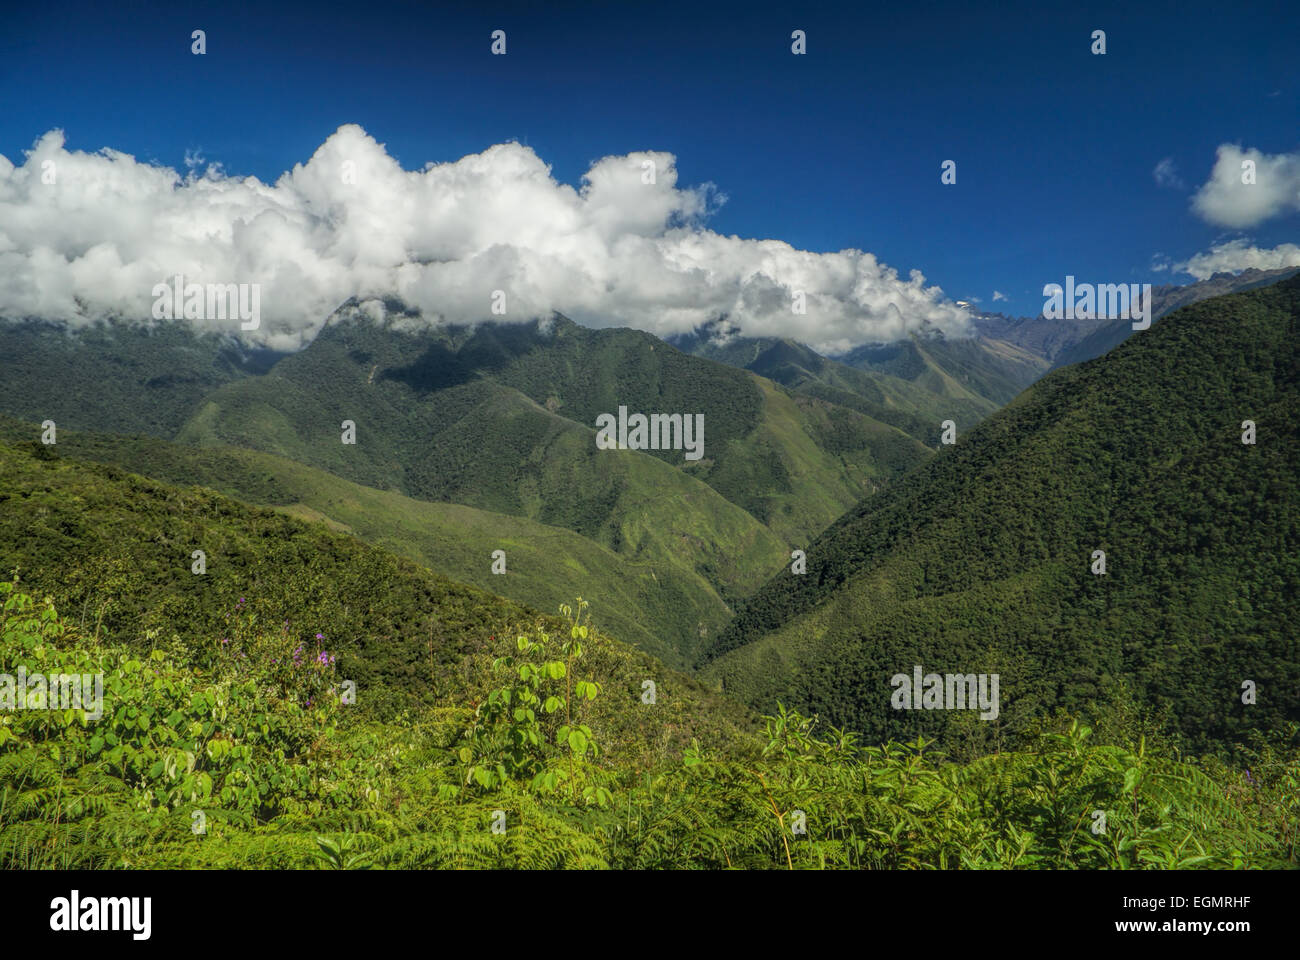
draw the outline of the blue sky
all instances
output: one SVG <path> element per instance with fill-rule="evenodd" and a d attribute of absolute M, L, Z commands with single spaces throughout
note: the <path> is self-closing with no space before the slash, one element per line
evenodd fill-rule
<path fill-rule="evenodd" d="M 227 172 L 270 180 L 308 157 L 340 124 L 358 123 L 408 169 L 454 159 L 512 139 L 533 147 L 560 180 L 573 184 L 601 156 L 651 149 L 675 153 L 682 184 L 714 183 L 728 199 L 707 223 L 719 233 L 781 240 L 812 251 L 866 249 L 902 273 L 918 268 L 951 299 L 981 298 L 983 307 L 1036 315 L 1042 305 L 1041 286 L 1071 273 L 1083 280 L 1169 282 L 1170 274 L 1150 271 L 1153 254 L 1179 262 L 1241 232 L 1201 219 L 1190 210 L 1189 197 L 1209 176 L 1219 144 L 1236 143 L 1274 155 L 1300 151 L 1300 6 L 1185 3 L 1069 6 L 937 4 L 564 5 L 446 5 L 370 2 L 229 9 L 225 4 L 11 6 L 0 42 L 0 153 L 16 162 L 47 129 L 63 128 L 69 150 L 112 148 L 182 170 L 187 150 L 223 163 Z M 1293 210 L 1243 232 L 1261 248 L 1297 239 L 1300 216 Z M 1160 187 L 1151 171 L 1169 157 L 1183 187 Z M 489 55 L 489 33 L 507 30 L 508 56 Z M 190 54 L 191 30 L 207 31 L 207 55 Z M 808 55 L 792 56 L 790 33 L 807 31 Z M 1107 31 L 1107 55 L 1089 53 L 1093 29 Z M 940 164 L 957 161 L 957 185 L 940 184 Z M 1011 298 L 994 306 L 995 288 Z"/>

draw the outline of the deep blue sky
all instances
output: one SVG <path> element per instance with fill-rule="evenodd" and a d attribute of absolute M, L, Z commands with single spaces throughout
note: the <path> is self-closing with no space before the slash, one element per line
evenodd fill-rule
<path fill-rule="evenodd" d="M 952 298 L 980 297 L 988 309 L 993 288 L 1011 294 L 1008 312 L 1038 313 L 1042 284 L 1064 278 L 1169 282 L 1147 268 L 1155 252 L 1182 260 L 1231 234 L 1197 220 L 1188 210 L 1189 191 L 1207 179 L 1217 144 L 1232 141 L 1276 154 L 1300 148 L 1300 4 L 1171 3 L 1080 6 L 937 4 L 574 4 L 561 7 L 373 2 L 233 8 L 224 4 L 11 4 L 0 35 L 0 152 L 15 162 L 41 133 L 61 126 L 70 149 L 112 148 L 182 169 L 186 150 L 198 150 L 233 173 L 274 180 L 344 123 L 358 122 L 409 170 L 515 138 L 534 147 L 559 179 L 575 184 L 591 161 L 608 154 L 655 148 L 677 154 L 682 185 L 711 181 L 730 199 L 708 224 L 722 233 L 778 238 L 810 250 L 867 249 L 902 273 L 917 267 Z M 1298 239 L 1294 214 L 1249 232 L 1261 247 Z M 1171 156 L 1188 189 L 1159 189 L 1151 169 Z M 498 26 L 509 33 L 508 56 L 489 56 L 489 33 Z M 208 55 L 192 57 L 189 35 L 196 27 L 207 31 Z M 809 55 L 791 56 L 790 32 L 807 30 Z M 1108 55 L 1090 55 L 1090 32 L 1107 30 Z M 940 185 L 940 163 L 958 161 L 958 185 Z"/>

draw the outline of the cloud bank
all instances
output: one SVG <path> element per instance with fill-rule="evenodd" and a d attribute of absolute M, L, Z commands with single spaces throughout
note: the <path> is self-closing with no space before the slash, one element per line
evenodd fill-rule
<path fill-rule="evenodd" d="M 148 320 L 155 286 L 179 275 L 200 284 L 258 283 L 261 287 L 261 328 L 241 334 L 236 321 L 186 320 L 280 349 L 296 349 L 310 340 L 333 310 L 348 298 L 400 297 L 432 323 L 523 321 L 558 311 L 590 326 L 632 326 L 663 336 L 686 332 L 725 315 L 728 327 L 749 336 L 790 336 L 826 353 L 841 353 L 863 343 L 895 340 L 927 327 L 955 337 L 973 334 L 969 315 L 915 270 L 906 279 L 865 251 L 812 254 L 779 241 L 722 236 L 703 225 L 720 200 L 712 186 L 677 188 L 676 157 L 666 152 L 639 152 L 595 161 L 577 188 L 555 181 L 548 166 L 528 147 L 509 142 L 454 161 L 407 172 L 361 126 L 345 125 L 328 138 L 311 157 L 268 185 L 187 156 L 185 174 L 106 148 L 96 153 L 66 150 L 62 131 L 46 133 L 18 166 L 0 155 L 0 315 L 40 317 L 82 325 L 106 316 Z M 492 314 L 494 290 L 504 292 L 505 315 Z M 791 309 L 798 290 L 806 295 L 805 313 Z"/>
<path fill-rule="evenodd" d="M 1232 228 L 1252 227 L 1269 219 L 1300 210 L 1300 153 L 1267 155 L 1254 148 L 1246 149 L 1230 144 L 1219 145 L 1209 180 L 1200 187 L 1191 200 L 1194 212 L 1209 223 Z M 1253 165 L 1253 182 L 1243 182 L 1243 177 L 1249 180 L 1249 171 L 1243 167 L 1243 160 Z"/>
<path fill-rule="evenodd" d="M 1214 246 L 1208 251 L 1197 254 L 1187 261 L 1173 265 L 1174 270 L 1190 274 L 1198 280 L 1204 280 L 1219 272 L 1236 273 L 1249 268 L 1266 270 L 1300 266 L 1300 245 L 1285 243 L 1272 248 L 1262 248 L 1251 245 L 1246 239 L 1237 239 Z"/>

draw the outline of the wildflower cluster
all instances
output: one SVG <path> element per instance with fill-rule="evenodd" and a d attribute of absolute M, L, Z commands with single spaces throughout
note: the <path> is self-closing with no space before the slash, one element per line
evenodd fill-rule
<path fill-rule="evenodd" d="M 240 597 L 233 610 L 226 617 L 226 636 L 221 637 L 218 647 L 223 666 L 239 677 L 257 678 L 274 689 L 279 696 L 309 709 L 324 696 L 337 696 L 336 657 L 325 648 L 326 637 L 317 631 L 311 640 L 303 640 L 286 619 L 278 630 L 259 628 L 258 617 L 249 607 L 244 597 Z"/>

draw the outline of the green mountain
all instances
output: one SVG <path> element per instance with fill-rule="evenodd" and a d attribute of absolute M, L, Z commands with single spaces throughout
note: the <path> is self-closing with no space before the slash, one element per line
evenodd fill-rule
<path fill-rule="evenodd" d="M 862 746 L 854 735 L 780 707 L 762 721 L 731 699 L 603 633 L 608 624 L 631 631 L 654 595 L 640 587 L 675 570 L 687 618 L 699 610 L 697 554 L 684 549 L 673 569 L 564 529 L 474 507 L 419 500 L 256 449 L 79 431 L 61 411 L 58 445 L 42 445 L 35 421 L 0 420 L 0 654 L 7 672 L 104 676 L 103 716 L 84 723 L 76 710 L 0 709 L 0 868 L 404 868 L 840 869 L 1294 867 L 1298 761 L 1293 743 L 1249 745 L 1235 764 L 1179 757 L 1133 714 L 1112 710 L 1092 730 L 1065 716 L 1031 730 L 1008 722 L 1002 752 L 956 762 L 921 743 Z M 1249 449 L 1254 478 L 1211 444 L 1184 454 L 1226 470 L 1193 518 L 1211 553 L 1229 538 L 1243 543 L 1206 607 L 1259 623 L 1250 658 L 1264 703 L 1289 677 L 1262 657 L 1277 646 L 1270 617 L 1295 595 L 1294 527 L 1285 526 L 1294 495 L 1267 445 L 1295 442 L 1278 428 L 1281 407 L 1294 408 L 1295 289 L 1284 331 L 1243 341 L 1256 351 L 1235 366 L 1175 350 L 1159 377 L 1191 376 L 1212 402 L 1236 391 L 1260 403 L 1261 445 Z M 944 541 L 897 505 L 935 507 L 912 496 L 933 475 L 964 474 L 976 445 L 1031 447 L 1033 438 L 1009 436 L 1001 414 L 962 440 L 880 495 L 898 528 L 910 521 L 928 574 Z M 352 538 L 342 528 L 465 575 L 539 591 L 578 586 L 594 603 L 555 619 Z M 717 518 L 734 509 L 747 530 L 767 528 L 686 467 L 629 451 L 586 466 L 600 471 L 628 461 L 630 478 L 660 468 Z M 759 428 L 796 451 L 819 403 L 748 373 L 762 393 Z M 1154 523 L 1160 537 L 1177 536 L 1181 489 L 1159 492 L 1158 512 L 1120 506 L 1114 543 L 1133 542 Z M 467 386 L 491 405 L 480 426 L 509 427 L 498 409 L 565 420 L 528 394 L 478 375 Z M 1159 605 L 1165 567 L 1111 556 L 1121 611 L 1132 594 Z M 1127 433 L 1098 433 L 1111 486 L 1125 489 L 1144 463 Z M 1165 382 L 1119 368 L 1139 417 L 1159 416 Z M 680 502 L 645 502 L 643 527 L 626 522 L 649 557 Z M 808 462 L 842 444 L 851 455 L 858 419 L 828 415 Z M 1078 429 L 1066 398 L 1057 398 L 1044 424 L 1046 450 L 1070 458 L 1052 429 Z M 1166 437 L 1155 453 L 1160 478 L 1197 476 Z M 1279 521 L 1281 534 L 1254 530 L 1233 512 L 1235 491 L 1255 495 L 1250 521 Z M 1277 324 L 1278 310 L 1251 302 L 1232 317 L 1243 326 Z M 490 576 L 483 553 L 508 536 L 511 575 Z M 1079 810 L 1119 811 L 1101 838 L 1079 829 Z M 831 691 L 844 691 L 860 662 L 821 663 Z M 260 406 L 254 387 L 247 423 L 273 427 L 289 407 Z M 1025 500 L 1038 507 L 1057 481 L 1040 468 Z M 1161 613 L 1171 623 L 1197 614 L 1184 590 Z M 1017 623 L 1016 607 L 997 606 L 986 624 Z M 118 426 L 113 409 L 85 406 L 84 417 Z M 438 472 L 394 458 L 417 482 Z M 815 546 L 810 574 L 832 572 Z M 305 390 L 292 396 L 308 406 L 329 392 Z M 268 376 L 241 369 L 231 376 L 258 385 Z M 1194 434 L 1204 424 L 1194 416 L 1172 426 Z M 974 498 L 997 521 L 1003 502 Z M 206 572 L 193 573 L 194 549 L 206 552 Z M 508 502 L 517 492 L 502 484 L 490 493 Z"/>
<path fill-rule="evenodd" d="M 1165 285 L 1153 287 L 1151 294 L 1151 315 L 1153 323 L 1177 309 L 1209 298 L 1269 285 L 1296 274 L 1297 268 L 1266 270 L 1251 268 L 1237 274 L 1219 273 L 1206 280 L 1184 285 Z M 1099 321 L 1094 330 L 1054 358 L 1053 369 L 1089 360 L 1103 355 L 1124 341 L 1134 333 L 1131 319 L 1112 319 Z"/>
<path fill-rule="evenodd" d="M 540 610 L 551 610 L 581 594 L 605 598 L 602 622 L 612 634 L 678 667 L 689 666 L 709 639 L 730 620 L 731 611 L 705 579 L 671 556 L 664 562 L 640 561 L 628 558 L 568 530 L 455 504 L 423 501 L 353 483 L 316 468 L 258 451 L 229 447 L 191 447 L 150 438 L 60 430 L 55 448 L 60 458 L 109 463 L 162 482 L 205 486 L 244 501 L 320 523 L 405 557 L 454 580 L 476 586 Z M 40 435 L 39 427 L 0 416 L 0 441 L 24 448 Z M 492 550 L 506 551 L 506 574 L 491 573 Z"/>
<path fill-rule="evenodd" d="M 414 710 L 467 702 L 491 684 L 491 659 L 510 652 L 515 634 L 539 622 L 556 629 L 557 620 L 473 586 L 462 584 L 325 526 L 232 500 L 203 487 L 172 485 L 127 472 L 119 467 L 61 456 L 40 443 L 12 445 L 0 441 L 0 568 L 36 597 L 52 597 L 72 628 L 96 640 L 140 650 L 160 649 L 187 663 L 209 668 L 229 642 L 261 629 L 336 656 L 339 676 L 356 682 L 358 708 L 367 716 L 386 719 Z M 625 685 L 628 701 L 639 703 L 642 679 L 651 678 L 676 702 L 672 713 L 682 725 L 672 742 L 685 746 L 693 732 L 743 738 L 754 718 L 646 653 L 612 639 L 596 665 L 601 685 Z M 617 702 L 617 714 L 601 712 L 609 723 L 643 742 L 665 743 L 651 720 Z M 243 451 L 227 451 L 209 461 L 218 468 L 250 462 Z M 194 573 L 194 550 L 205 553 L 205 573 Z M 153 449 L 160 460 L 170 451 Z"/>
<path fill-rule="evenodd" d="M 394 313 L 378 324 L 344 308 L 307 349 L 280 362 L 271 373 L 215 390 L 176 438 L 186 443 L 230 443 L 286 455 L 368 485 L 394 488 L 416 498 L 450 501 L 566 527 L 619 550 L 627 539 L 654 536 L 636 522 L 636 504 L 668 496 L 678 503 L 676 510 L 730 513 L 718 498 L 742 509 L 784 542 L 800 542 L 824 528 L 858 498 L 929 455 L 921 444 L 853 410 L 787 392 L 751 374 L 684 354 L 648 334 L 626 329 L 592 330 L 558 317 L 553 322 L 412 331 L 409 318 Z M 704 414 L 706 427 L 703 458 L 687 461 L 682 450 L 646 451 L 625 458 L 595 448 L 596 418 L 622 408 L 630 412 Z M 714 523 L 697 516 L 676 531 L 675 545 L 692 533 L 714 541 Z M 358 447 L 345 449 L 337 440 L 343 418 L 358 423 Z M 707 563 L 735 553 L 722 543 Z"/>
<path fill-rule="evenodd" d="M 753 705 L 794 704 L 876 738 L 937 734 L 989 744 L 1056 709 L 1140 710 L 1166 717 L 1198 750 L 1300 719 L 1300 644 L 1292 627 L 1300 612 L 1300 499 L 1295 463 L 1300 382 L 1300 278 L 1186 307 L 1100 359 L 1052 373 L 929 462 L 847 514 L 809 547 L 806 575 L 783 571 L 746 603 L 712 649 L 704 675 Z M 968 711 L 892 709 L 893 680 L 920 664 L 927 673 L 1000 674 L 1001 710 L 996 723 L 981 723 Z M 1258 424 L 1258 443 L 1242 444 L 1244 420 Z M 1090 572 L 1096 549 L 1106 553 L 1106 575 Z M 1259 691 L 1255 704 L 1241 702 L 1246 680 Z"/>
<path fill-rule="evenodd" d="M 973 311 L 973 324 L 981 337 L 1010 343 L 1051 364 L 1059 356 L 1108 321 L 1097 318 L 1075 318 L 1048 319 L 1041 315 L 1030 317 L 1024 316 L 1014 317 L 999 312 Z"/>
<path fill-rule="evenodd" d="M 32 320 L 0 319 L 0 411 L 29 422 L 55 421 L 56 426 L 170 437 L 183 425 L 206 393 L 234 380 L 267 372 L 282 355 L 271 351 L 247 347 L 234 338 L 195 333 L 187 326 L 176 324 L 102 324 L 75 330 L 56 324 Z"/>
<path fill-rule="evenodd" d="M 968 338 L 947 338 L 935 336 L 917 342 L 917 347 L 930 361 L 963 387 L 1001 407 L 1012 400 L 1046 371 L 1047 365 L 1040 356 L 1009 341 L 980 336 Z"/>
<path fill-rule="evenodd" d="M 1041 375 L 1047 366 L 1040 357 L 1011 343 L 984 337 L 948 339 L 940 335 L 913 337 L 895 343 L 862 345 L 839 359 L 842 363 L 867 371 L 885 374 L 904 381 L 939 398 L 937 412 L 949 411 L 943 419 L 970 420 L 986 415 L 1007 402 Z"/>
<path fill-rule="evenodd" d="M 671 341 L 684 351 L 752 371 L 799 393 L 848 407 L 901 430 L 931 447 L 938 446 L 943 420 L 954 419 L 968 427 L 1007 402 L 1044 372 L 1048 365 L 1041 356 L 1010 343 L 981 336 L 967 340 L 915 337 L 898 343 L 863 346 L 838 359 L 829 359 L 790 339 L 719 337 L 713 328 L 706 327 Z"/>
<path fill-rule="evenodd" d="M 617 634 L 676 665 L 690 664 L 730 616 L 731 606 L 788 561 L 789 555 L 861 498 L 932 454 L 903 431 L 853 408 L 789 389 L 750 373 L 684 354 L 652 336 L 629 330 L 587 330 L 559 317 L 547 324 L 490 325 L 474 329 L 430 329 L 390 302 L 388 322 L 377 325 L 349 304 L 308 348 L 293 356 L 242 353 L 236 343 L 171 327 L 118 325 L 71 332 L 43 323 L 0 323 L 0 347 L 17 360 L 0 368 L 0 409 L 30 423 L 55 419 L 66 452 L 70 428 L 179 441 L 190 453 L 145 444 L 143 438 L 72 438 L 97 458 L 165 480 L 203 483 L 241 498 L 328 521 L 455 577 L 545 608 L 572 594 L 573 580 L 597 570 L 604 595 L 618 599 Z M 595 419 L 622 406 L 634 412 L 703 413 L 706 425 L 702 459 L 686 460 L 683 451 L 599 451 L 595 444 Z M 491 551 L 506 550 L 507 575 L 490 574 Z M 343 420 L 356 423 L 357 444 L 340 443 Z M 239 458 L 232 446 L 263 456 Z"/>

